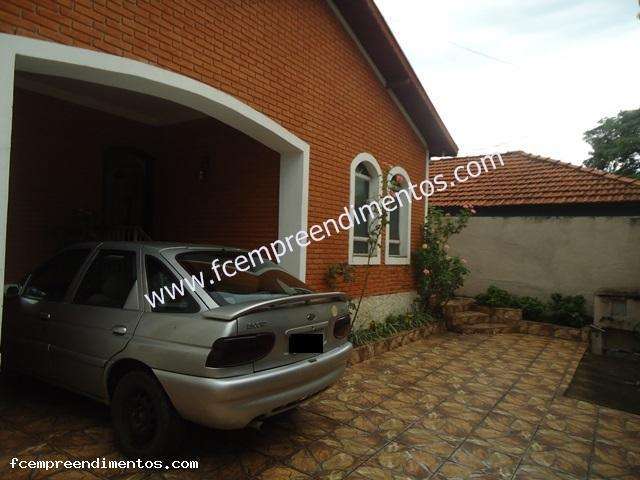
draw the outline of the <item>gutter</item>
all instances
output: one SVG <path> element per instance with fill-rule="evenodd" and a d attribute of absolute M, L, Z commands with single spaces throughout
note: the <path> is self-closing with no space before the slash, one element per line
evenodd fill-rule
<path fill-rule="evenodd" d="M 330 7 L 337 15 L 343 25 L 348 25 L 347 31 L 354 38 L 383 85 L 397 101 L 422 138 L 426 139 L 429 150 L 437 156 L 457 156 L 458 148 L 447 129 L 382 15 L 372 0 L 327 0 Z"/>

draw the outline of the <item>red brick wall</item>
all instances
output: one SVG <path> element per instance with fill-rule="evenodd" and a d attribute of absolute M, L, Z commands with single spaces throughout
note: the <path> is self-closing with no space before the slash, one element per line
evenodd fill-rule
<path fill-rule="evenodd" d="M 73 210 L 78 209 L 97 211 L 101 210 L 102 172 L 102 151 L 107 145 L 103 139 L 116 143 L 143 142 L 150 132 L 141 125 L 123 120 L 118 123 L 114 122 L 112 117 L 44 96 L 15 89 L 14 98 L 7 234 L 7 248 L 5 280 L 9 282 L 18 280 L 63 245 L 73 225 Z"/>
<path fill-rule="evenodd" d="M 233 129 L 213 119 L 203 119 L 176 126 L 163 127 L 163 148 L 154 175 L 156 182 L 154 239 L 208 243 L 245 248 L 253 248 L 273 241 L 278 235 L 279 154 Z M 207 174 L 199 181 L 198 172 L 204 168 Z"/>
<path fill-rule="evenodd" d="M 247 2 L 228 1 L 138 2 L 117 2 L 4 0 L 0 5 L 0 31 L 48 40 L 125 56 L 178 72 L 230 93 L 275 120 L 311 145 L 309 224 L 337 215 L 348 202 L 350 162 L 357 153 L 367 150 L 377 158 L 384 170 L 394 165 L 403 165 L 415 183 L 424 177 L 424 149 L 356 46 L 324 0 L 278 0 Z M 343 234 L 311 246 L 308 251 L 307 278 L 314 287 L 325 288 L 323 280 L 328 264 L 347 261 L 348 236 Z M 413 286 L 410 266 L 382 266 L 375 268 L 371 276 L 369 292 L 373 294 L 412 290 Z M 420 220 L 423 215 L 423 204 L 413 204 L 413 249 L 418 246 Z M 354 285 L 350 289 L 354 294 L 359 288 Z"/>
<path fill-rule="evenodd" d="M 162 127 L 152 127 L 49 97 L 18 89 L 14 96 L 7 251 L 5 282 L 16 282 L 72 238 L 74 225 L 73 212 L 79 209 L 100 213 L 103 205 L 103 160 L 105 150 L 113 146 L 136 148 L 152 157 L 153 180 L 153 229 L 148 232 L 156 240 L 218 243 L 249 248 L 277 239 L 278 227 L 279 155 L 243 134 L 212 119 L 206 119 Z M 209 158 L 209 172 L 202 181 L 197 180 L 203 158 Z"/>

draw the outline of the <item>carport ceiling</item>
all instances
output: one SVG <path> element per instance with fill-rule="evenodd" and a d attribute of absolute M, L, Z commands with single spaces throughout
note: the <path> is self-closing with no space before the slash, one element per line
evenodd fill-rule
<path fill-rule="evenodd" d="M 15 72 L 15 87 L 56 98 L 153 126 L 162 126 L 180 123 L 206 117 L 200 112 L 164 99 L 127 90 L 66 78 L 22 72 Z"/>

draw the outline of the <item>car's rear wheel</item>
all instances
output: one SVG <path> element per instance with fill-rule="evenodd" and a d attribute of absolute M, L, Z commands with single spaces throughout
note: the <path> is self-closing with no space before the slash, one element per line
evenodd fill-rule
<path fill-rule="evenodd" d="M 122 451 L 127 455 L 137 458 L 151 458 L 173 453 L 179 444 L 184 427 L 182 419 L 178 415 L 158 381 L 149 373 L 136 370 L 125 374 L 116 385 L 111 404 L 112 419 L 116 434 L 116 440 Z"/>

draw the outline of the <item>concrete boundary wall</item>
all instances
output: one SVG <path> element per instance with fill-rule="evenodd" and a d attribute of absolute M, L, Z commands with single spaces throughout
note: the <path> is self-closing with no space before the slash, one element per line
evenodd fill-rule
<path fill-rule="evenodd" d="M 637 216 L 597 217 L 546 217 L 538 216 L 524 217 L 473 217 L 464 231 L 450 240 L 452 251 L 467 260 L 471 273 L 462 289 L 457 294 L 468 296 L 473 296 L 484 291 L 492 284 L 516 294 L 535 296 L 545 300 L 554 292 L 584 296 L 592 312 L 594 291 L 602 287 L 640 287 L 640 214 Z"/>

